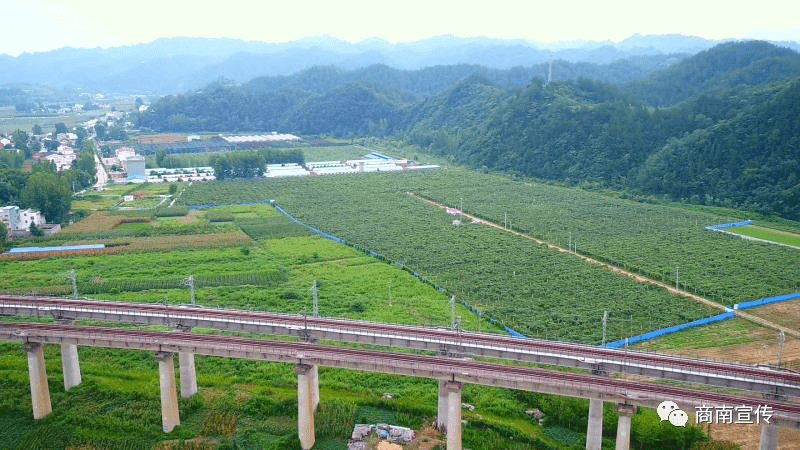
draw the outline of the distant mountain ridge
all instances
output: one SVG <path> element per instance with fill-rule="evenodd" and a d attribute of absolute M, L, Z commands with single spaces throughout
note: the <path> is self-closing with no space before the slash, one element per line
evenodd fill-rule
<path fill-rule="evenodd" d="M 157 95 L 184 92 L 199 88 L 221 77 L 242 83 L 256 77 L 288 75 L 319 65 L 333 66 L 349 70 L 380 64 L 399 69 L 413 70 L 440 65 L 477 64 L 493 69 L 507 69 L 518 66 L 525 67 L 560 60 L 575 63 L 610 64 L 622 60 L 645 56 L 679 54 L 686 56 L 711 48 L 720 42 L 700 38 L 675 35 L 648 36 L 634 35 L 619 43 L 607 42 L 584 42 L 545 44 L 518 40 L 504 40 L 479 37 L 465 38 L 444 35 L 414 42 L 392 44 L 379 39 L 370 39 L 353 44 L 326 35 L 283 43 L 272 43 L 223 38 L 162 38 L 149 43 L 123 47 L 84 49 L 66 48 L 40 53 L 26 53 L 16 57 L 0 54 L 0 85 L 19 83 L 35 84 L 58 88 L 76 88 L 114 92 Z M 783 44 L 800 51 L 797 43 Z"/>

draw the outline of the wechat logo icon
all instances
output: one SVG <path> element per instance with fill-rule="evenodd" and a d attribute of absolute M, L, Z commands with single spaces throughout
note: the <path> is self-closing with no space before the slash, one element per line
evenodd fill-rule
<path fill-rule="evenodd" d="M 688 420 L 688 415 L 682 410 L 678 406 L 675 402 L 669 401 L 664 401 L 657 407 L 657 413 L 662 421 L 668 420 L 673 426 L 685 427 Z"/>

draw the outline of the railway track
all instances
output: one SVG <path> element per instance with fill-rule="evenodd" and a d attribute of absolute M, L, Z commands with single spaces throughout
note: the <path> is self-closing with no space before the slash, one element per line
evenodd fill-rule
<path fill-rule="evenodd" d="M 525 339 L 499 335 L 420 326 L 378 323 L 354 320 L 228 309 L 87 300 L 52 297 L 34 297 L 1 295 L 0 300 L 0 314 L 50 316 L 69 319 L 93 319 L 190 328 L 200 327 L 295 336 L 304 341 L 329 340 L 424 350 L 452 356 L 478 356 L 585 369 L 595 374 L 621 373 L 754 391 L 769 398 L 800 397 L 800 372 L 770 367 L 693 358 L 538 339 Z"/>

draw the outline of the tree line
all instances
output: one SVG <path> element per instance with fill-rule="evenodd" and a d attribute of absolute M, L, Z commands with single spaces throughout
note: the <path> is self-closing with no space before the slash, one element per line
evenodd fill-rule
<path fill-rule="evenodd" d="M 299 164 L 304 164 L 304 155 L 302 150 L 286 150 L 282 151 L 266 149 L 254 151 L 239 151 L 223 153 L 217 153 L 210 156 L 209 161 L 210 166 L 214 168 L 216 179 L 248 178 L 252 178 L 260 176 L 265 172 L 267 164 L 286 164 L 290 163 Z"/>

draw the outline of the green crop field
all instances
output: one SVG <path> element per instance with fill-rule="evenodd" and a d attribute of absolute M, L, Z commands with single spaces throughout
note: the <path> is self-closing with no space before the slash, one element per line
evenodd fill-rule
<path fill-rule="evenodd" d="M 733 233 L 756 238 L 791 246 L 800 247 L 800 234 L 778 230 L 756 225 L 751 225 L 747 226 L 735 227 L 725 230 Z"/>
<path fill-rule="evenodd" d="M 301 179 L 237 181 L 191 186 L 182 199 L 187 203 L 277 200 L 279 204 L 305 222 L 341 237 L 359 246 L 376 251 L 391 261 L 397 261 L 433 280 L 468 303 L 525 333 L 544 337 L 599 343 L 602 332 L 600 324 L 604 310 L 609 312 L 608 339 L 615 339 L 712 314 L 711 309 L 658 288 L 618 276 L 601 267 L 589 265 L 572 256 L 541 247 L 528 240 L 479 225 L 452 226 L 449 214 L 404 194 L 407 190 L 430 185 L 431 180 L 444 184 L 471 173 L 442 171 L 413 174 L 381 174 Z M 485 180 L 478 176 L 473 182 L 481 186 Z"/>
<path fill-rule="evenodd" d="M 13 107 L 8 108 L 0 108 L 0 132 L 5 133 L 10 133 L 18 129 L 30 133 L 32 129 L 33 125 L 37 124 L 41 126 L 44 132 L 52 132 L 55 128 L 55 124 L 62 123 L 69 127 L 73 127 L 80 123 L 101 115 L 102 111 L 97 111 L 73 113 L 62 115 L 34 116 L 18 114 Z"/>
<path fill-rule="evenodd" d="M 682 288 L 725 304 L 800 290 L 800 280 L 792 268 L 800 265 L 800 254 L 796 250 L 743 240 L 704 230 L 704 225 L 731 221 L 731 217 L 658 205 L 644 204 L 604 195 L 454 168 L 439 171 L 295 179 L 234 181 L 192 185 L 181 199 L 188 204 L 276 200 L 282 207 L 307 223 L 400 262 L 432 279 L 468 303 L 531 335 L 599 343 L 603 311 L 609 311 L 608 339 L 619 338 L 711 314 L 711 310 L 685 299 L 588 265 L 570 256 L 542 248 L 527 240 L 478 225 L 452 226 L 452 216 L 405 194 L 410 191 L 456 207 L 462 202 L 466 211 L 501 224 L 507 219 L 512 227 L 566 248 L 572 243 L 578 252 L 673 285 L 677 274 Z"/>

